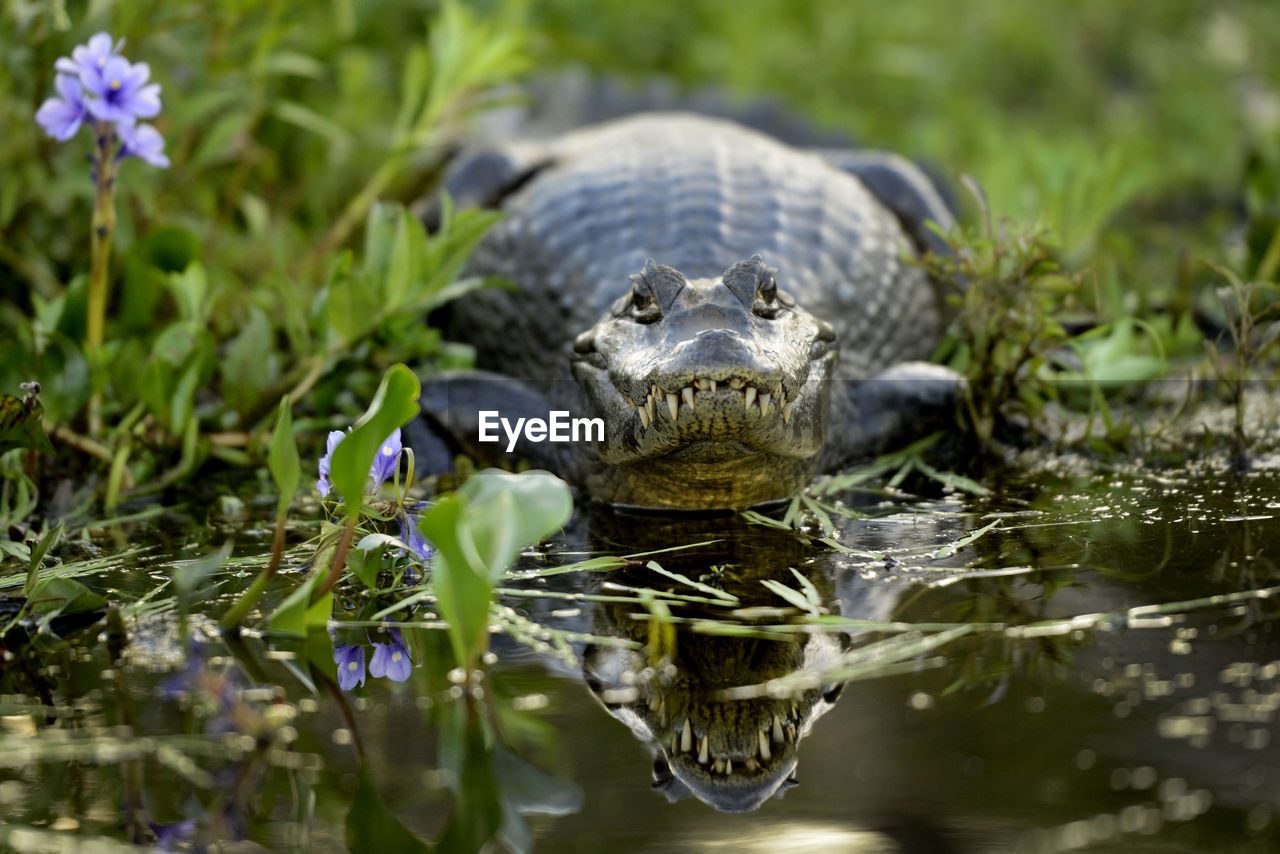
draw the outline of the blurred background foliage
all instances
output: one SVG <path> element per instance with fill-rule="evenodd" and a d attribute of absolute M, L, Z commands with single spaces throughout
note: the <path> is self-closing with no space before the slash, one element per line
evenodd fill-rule
<path fill-rule="evenodd" d="M 956 187 L 961 173 L 977 177 L 995 214 L 1055 236 L 1055 254 L 1081 283 L 1069 307 L 1103 324 L 1142 319 L 1152 334 L 1126 337 L 1135 349 L 1203 357 L 1204 332 L 1191 318 L 1222 312 L 1212 296 L 1223 277 L 1200 261 L 1220 264 L 1245 279 L 1275 277 L 1280 195 L 1280 5 L 1268 2 L 1063 0 L 885 3 L 857 0 L 593 4 L 559 1 L 460 3 L 452 25 L 429 0 L 212 0 L 208 2 L 0 0 L 0 391 L 15 395 L 22 380 L 41 380 L 47 419 L 76 432 L 92 387 L 103 393 L 108 432 L 93 451 L 142 483 L 175 464 L 186 474 L 212 453 L 236 463 L 263 459 L 255 438 L 282 392 L 303 390 L 307 412 L 356 411 L 392 361 L 465 366 L 469 353 L 446 344 L 412 314 L 446 286 L 487 221 L 459 217 L 459 233 L 432 247 L 390 208 L 374 207 L 370 230 L 331 231 L 368 193 L 407 205 L 430 190 L 449 149 L 493 84 L 572 66 L 641 83 L 661 77 L 691 91 L 712 88 L 732 99 L 774 98 L 818 127 L 919 159 Z M 125 39 L 130 59 L 148 62 L 163 90 L 162 130 L 173 165 L 163 172 L 128 163 L 122 171 L 108 354 L 92 368 L 81 349 L 93 186 L 87 175 L 84 138 L 60 145 L 42 135 L 33 113 L 53 91 L 53 61 L 101 29 Z M 409 240 L 417 291 L 388 304 L 388 245 Z M 345 310 L 329 305 L 338 288 Z"/>

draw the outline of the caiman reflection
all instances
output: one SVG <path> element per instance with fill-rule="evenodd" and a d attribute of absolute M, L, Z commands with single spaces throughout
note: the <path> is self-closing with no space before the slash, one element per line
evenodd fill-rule
<path fill-rule="evenodd" d="M 796 785 L 798 746 L 837 699 L 841 685 L 825 685 L 786 695 L 734 699 L 727 693 L 836 660 L 854 641 L 850 636 L 816 632 L 780 635 L 777 639 L 712 635 L 677 626 L 673 653 L 654 667 L 645 652 L 592 645 L 583 654 L 585 681 L 612 716 L 625 724 L 653 753 L 653 786 L 672 802 L 692 796 L 723 812 L 747 812 Z M 786 606 L 759 582 L 772 578 L 795 587 L 794 567 L 816 587 L 828 611 L 848 617 L 884 619 L 896 603 L 897 584 L 877 584 L 873 589 L 847 577 L 836 579 L 812 565 L 813 551 L 791 533 L 748 525 L 737 518 L 709 520 L 662 519 L 602 514 L 592 521 L 593 539 L 609 541 L 610 550 L 644 551 L 678 543 L 721 539 L 714 547 L 661 555 L 663 567 L 695 580 L 700 578 L 740 598 L 740 609 Z M 651 621 L 634 619 L 635 604 L 601 604 L 595 610 L 592 633 L 652 644 Z M 666 579 L 644 569 L 625 576 L 611 575 L 613 581 L 655 587 Z M 714 617 L 713 609 L 692 605 L 672 614 L 683 617 Z M 780 623 L 777 612 L 761 618 L 761 623 Z"/>

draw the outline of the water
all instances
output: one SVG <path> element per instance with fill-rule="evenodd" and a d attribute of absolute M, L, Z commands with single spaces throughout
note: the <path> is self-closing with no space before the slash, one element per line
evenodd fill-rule
<path fill-rule="evenodd" d="M 33 851 L 67 838 L 94 852 L 195 818 L 181 845 L 243 837 L 275 850 L 414 850 L 406 832 L 450 850 L 472 850 L 500 823 L 508 839 L 540 851 L 850 851 L 854 852 L 1271 851 L 1280 846 L 1280 742 L 1275 742 L 1280 686 L 1273 555 L 1280 553 L 1280 473 L 1265 470 L 1237 479 L 1222 474 L 1098 468 L 1070 462 L 1017 475 L 989 498 L 848 493 L 823 501 L 845 553 L 821 544 L 822 518 L 810 513 L 802 536 L 733 519 L 684 520 L 580 513 L 567 533 L 505 583 L 524 643 L 496 634 L 488 675 L 452 674 L 442 631 L 405 631 L 416 669 L 404 684 L 369 676 L 363 688 L 344 693 L 323 674 L 332 652 L 324 635 L 305 643 L 251 636 L 228 646 L 201 619 L 242 586 L 241 568 L 218 575 L 190 623 L 202 656 L 184 664 L 166 578 L 172 557 L 235 533 L 242 552 L 261 551 L 267 535 L 252 518 L 214 518 L 200 538 L 181 517 L 144 537 L 125 526 L 100 543 L 107 552 L 160 541 L 164 545 L 83 579 L 115 601 L 150 600 L 129 610 L 134 640 L 116 664 L 98 626 L 24 647 L 9 639 L 0 700 L 0 830 L 11 847 Z M 614 573 L 548 575 L 545 568 L 600 553 L 627 554 L 710 540 L 716 543 L 649 557 Z M 637 590 L 662 590 L 674 626 Z M 338 642 L 361 640 L 363 630 L 343 629 Z M 690 583 L 644 568 L 648 559 Z"/>

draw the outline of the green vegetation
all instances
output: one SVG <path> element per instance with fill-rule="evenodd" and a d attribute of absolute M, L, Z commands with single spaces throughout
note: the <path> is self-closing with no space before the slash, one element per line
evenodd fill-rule
<path fill-rule="evenodd" d="M 1232 412 L 1231 429 L 1181 453 L 1230 449 L 1238 461 L 1260 442 L 1245 415 L 1275 379 L 1280 230 L 1280 8 L 1273 4 L 1166 2 L 912 3 L 691 0 L 680 5 L 488 2 L 40 3 L 0 0 L 0 531 L 0 626 L 7 733 L 0 741 L 0 787 L 24 809 L 0 830 L 0 843 L 24 851 L 60 844 L 65 767 L 94 766 L 83 831 L 99 841 L 280 844 L 265 831 L 288 809 L 292 850 L 307 851 L 312 824 L 344 829 L 351 850 L 466 850 L 533 845 L 525 815 L 575 812 L 584 796 L 520 757 L 553 757 L 544 722 L 526 712 L 550 701 L 489 664 L 495 634 L 580 670 L 587 649 L 635 657 L 634 679 L 600 693 L 606 709 L 646 697 L 659 711 L 677 657 L 705 637 L 798 644 L 817 637 L 841 646 L 836 655 L 718 689 L 717 700 L 794 698 L 832 683 L 915 675 L 963 659 L 946 692 L 999 685 L 1020 668 L 1055 667 L 1090 635 L 1225 608 L 1246 627 L 1278 592 L 1250 525 L 1274 495 L 1261 488 L 1210 515 L 1241 530 L 1200 587 L 1094 611 L 1045 610 L 1082 565 L 1123 583 L 1152 510 L 1205 519 L 1185 477 L 1166 507 L 1133 496 L 1163 495 L 1165 479 L 1078 490 L 1081 507 L 1028 508 L 983 480 L 941 471 L 928 459 L 938 437 L 817 483 L 778 515 L 751 511 L 731 536 L 763 535 L 766 547 L 716 550 L 718 533 L 585 554 L 556 536 L 573 512 L 566 484 L 544 473 L 481 472 L 427 504 L 397 430 L 415 415 L 421 377 L 474 359 L 423 320 L 429 311 L 490 282 L 459 277 L 495 214 L 444 207 L 440 229 L 429 236 L 411 209 L 435 184 L 449 151 L 476 113 L 501 102 L 521 75 L 583 62 L 595 73 L 717 89 L 745 102 L 769 95 L 817 126 L 920 159 L 952 187 L 969 186 L 951 255 L 920 262 L 941 279 L 968 283 L 950 294 L 956 317 L 940 357 L 967 377 L 962 416 L 983 443 L 998 444 L 1005 423 L 1086 425 L 1075 441 L 1119 467 L 1115 451 L 1142 450 L 1150 380 L 1211 381 Z M 49 139 L 34 118 L 54 89 L 55 62 L 98 31 L 110 31 L 162 86 L 165 169 L 111 159 L 114 142 Z M 414 698 L 437 753 L 430 774 L 449 817 L 412 829 L 362 742 L 356 714 L 373 694 Z M 223 493 L 233 523 L 195 516 L 164 555 L 131 538 L 171 500 L 232 468 L 274 507 L 266 522 Z M 837 615 L 830 579 L 861 577 L 910 586 L 905 614 Z M 358 766 L 320 757 L 339 733 L 307 731 L 287 694 L 340 714 Z M 965 504 L 944 509 L 902 497 L 911 477 L 930 478 Z M 146 693 L 171 719 L 154 735 L 133 699 Z M 66 728 L 61 739 L 27 738 L 17 727 L 31 720 Z M 115 719 L 75 706 L 89 683 Z M 320 504 L 308 499 L 318 458 Z M 270 529 L 270 549 L 245 534 Z M 1104 501 L 1120 516 L 1095 518 Z"/>

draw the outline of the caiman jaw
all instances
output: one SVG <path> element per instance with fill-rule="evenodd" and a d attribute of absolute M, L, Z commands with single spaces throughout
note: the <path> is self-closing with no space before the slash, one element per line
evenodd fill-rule
<path fill-rule="evenodd" d="M 705 407 L 710 404 L 711 396 L 721 393 L 734 392 L 730 397 L 740 398 L 744 415 L 763 418 L 780 417 L 784 424 L 790 424 L 795 402 L 789 401 L 780 381 L 767 389 L 739 376 L 718 380 L 711 377 L 698 377 L 677 391 L 665 391 L 653 385 L 643 402 L 628 401 L 635 411 L 642 430 L 646 431 L 658 423 L 659 413 L 665 413 L 673 423 L 678 421 L 683 406 L 696 413 L 699 402 Z"/>

